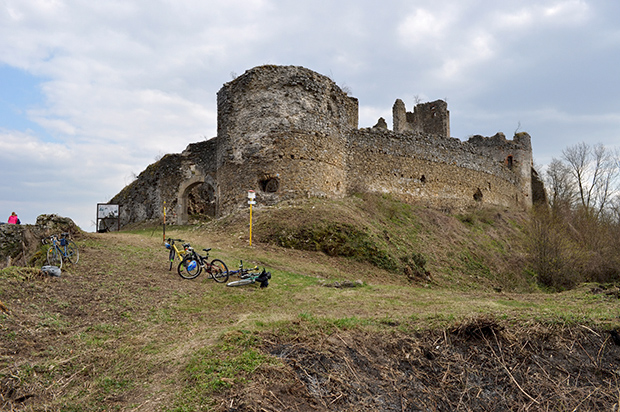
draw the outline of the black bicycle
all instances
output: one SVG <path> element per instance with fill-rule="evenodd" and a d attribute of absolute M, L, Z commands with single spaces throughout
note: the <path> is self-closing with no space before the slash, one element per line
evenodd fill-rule
<path fill-rule="evenodd" d="M 228 268 L 224 262 L 218 259 L 214 259 L 208 262 L 210 248 L 202 250 L 207 253 L 203 256 L 199 255 L 191 246 L 186 249 L 186 253 L 178 267 L 178 272 L 181 277 L 185 279 L 193 279 L 200 275 L 203 269 L 210 274 L 213 280 L 219 283 L 223 283 L 227 281 L 229 276 Z"/>

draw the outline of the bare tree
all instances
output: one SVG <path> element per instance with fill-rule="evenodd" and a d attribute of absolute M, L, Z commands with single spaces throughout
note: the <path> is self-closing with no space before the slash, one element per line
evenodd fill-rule
<path fill-rule="evenodd" d="M 599 217 L 610 203 L 611 198 L 615 191 L 618 181 L 618 160 L 614 153 L 601 144 L 591 146 L 583 142 L 574 146 L 568 147 L 562 151 L 562 157 L 566 162 L 578 191 L 578 201 L 586 213 Z"/>
<path fill-rule="evenodd" d="M 599 218 L 604 211 L 610 204 L 613 196 L 617 191 L 618 179 L 619 175 L 618 160 L 614 152 L 610 151 L 601 144 L 594 146 L 593 152 L 596 168 L 600 170 L 600 175 L 594 191 L 595 203 L 598 207 L 596 214 Z"/>
<path fill-rule="evenodd" d="M 566 210 L 572 208 L 574 204 L 576 196 L 576 186 L 571 174 L 571 171 L 567 165 L 560 160 L 553 158 L 546 171 L 546 183 L 549 193 L 549 199 L 552 210 L 557 211 Z"/>

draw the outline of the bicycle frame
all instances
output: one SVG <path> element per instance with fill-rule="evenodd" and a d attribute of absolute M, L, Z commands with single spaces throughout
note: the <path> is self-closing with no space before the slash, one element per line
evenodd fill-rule
<path fill-rule="evenodd" d="M 253 275 L 253 273 L 259 270 L 259 268 L 257 265 L 251 268 L 244 268 L 242 259 L 240 262 L 239 269 L 238 269 L 234 271 L 229 271 L 229 276 L 238 276 L 242 279 L 247 278 Z"/>
<path fill-rule="evenodd" d="M 64 260 L 65 260 L 71 263 L 77 263 L 79 260 L 79 251 L 73 242 L 69 238 L 69 233 L 65 232 L 58 235 L 52 235 L 42 241 L 47 244 L 46 240 L 49 239 L 51 242 L 51 247 L 47 252 L 47 259 L 49 264 L 57 263 L 57 265 L 61 268 Z"/>
<path fill-rule="evenodd" d="M 194 279 L 204 270 L 210 275 L 212 279 L 219 283 L 227 282 L 229 276 L 228 268 L 224 262 L 219 259 L 214 259 L 209 262 L 209 252 L 212 248 L 202 249 L 206 252 L 205 256 L 198 254 L 191 246 L 187 248 L 186 254 L 182 261 L 179 264 L 178 271 L 180 276 L 185 279 Z"/>
<path fill-rule="evenodd" d="M 208 253 L 204 256 L 201 255 L 196 252 L 194 257 L 195 257 L 197 262 L 201 267 L 201 268 L 209 273 L 211 272 L 211 265 L 208 260 L 209 255 Z"/>
<path fill-rule="evenodd" d="M 262 272 L 249 273 L 246 277 L 243 277 L 239 280 L 228 283 L 226 286 L 233 287 L 251 284 L 258 282 L 260 283 L 260 288 L 264 288 L 268 287 L 269 283 L 269 279 L 271 279 L 271 273 L 267 272 L 265 268 L 263 268 Z"/>
<path fill-rule="evenodd" d="M 176 239 L 168 238 L 165 244 L 166 248 L 170 250 L 169 256 L 170 264 L 169 271 L 171 271 L 174 260 L 177 256 L 180 261 L 181 261 L 189 248 L 190 248 L 190 243 L 183 243 L 183 249 L 178 249 L 175 242 L 183 242 L 183 239 Z"/>

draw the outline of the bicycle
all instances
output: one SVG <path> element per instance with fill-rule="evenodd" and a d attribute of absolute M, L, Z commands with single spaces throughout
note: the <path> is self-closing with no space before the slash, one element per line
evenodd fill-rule
<path fill-rule="evenodd" d="M 210 262 L 208 261 L 210 248 L 202 250 L 206 252 L 206 253 L 203 257 L 195 251 L 192 247 L 189 247 L 186 254 L 183 259 L 179 264 L 178 268 L 178 272 L 181 277 L 185 279 L 193 279 L 200 275 L 203 269 L 210 274 L 211 278 L 218 283 L 223 283 L 227 281 L 229 276 L 228 268 L 224 262 L 218 259 L 214 259 Z"/>
<path fill-rule="evenodd" d="M 258 273 L 257 272 L 248 274 L 247 273 L 246 277 L 239 280 L 227 283 L 227 286 L 233 287 L 251 284 L 258 282 L 260 283 L 260 288 L 266 288 L 269 283 L 269 279 L 271 279 L 271 273 L 267 272 L 265 268 L 263 268 L 262 272 Z"/>
<path fill-rule="evenodd" d="M 73 241 L 68 238 L 70 234 L 66 232 L 57 235 L 52 235 L 42 240 L 45 245 L 49 239 L 52 245 L 47 251 L 47 261 L 48 265 L 62 268 L 63 260 L 73 264 L 77 264 L 79 260 L 79 250 Z"/>
<path fill-rule="evenodd" d="M 170 250 L 169 254 L 169 258 L 170 264 L 169 271 L 171 271 L 173 263 L 176 257 L 181 261 L 186 253 L 187 249 L 190 247 L 190 243 L 183 243 L 183 249 L 178 249 L 175 242 L 183 242 L 183 239 L 176 239 L 168 238 L 165 243 L 165 247 Z"/>
<path fill-rule="evenodd" d="M 244 268 L 242 259 L 240 261 L 239 269 L 238 269 L 234 271 L 230 271 L 228 272 L 229 276 L 239 276 L 240 279 L 249 278 L 252 274 L 251 272 L 259 271 L 259 267 L 257 265 L 252 268 Z"/>

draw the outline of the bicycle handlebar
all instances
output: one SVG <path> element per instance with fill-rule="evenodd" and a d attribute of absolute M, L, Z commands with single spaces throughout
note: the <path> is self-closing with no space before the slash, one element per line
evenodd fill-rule
<path fill-rule="evenodd" d="M 54 240 L 52 239 L 59 237 L 56 235 L 51 235 L 49 236 L 48 236 L 42 239 L 41 240 L 43 244 L 46 244 L 48 240 Z"/>

